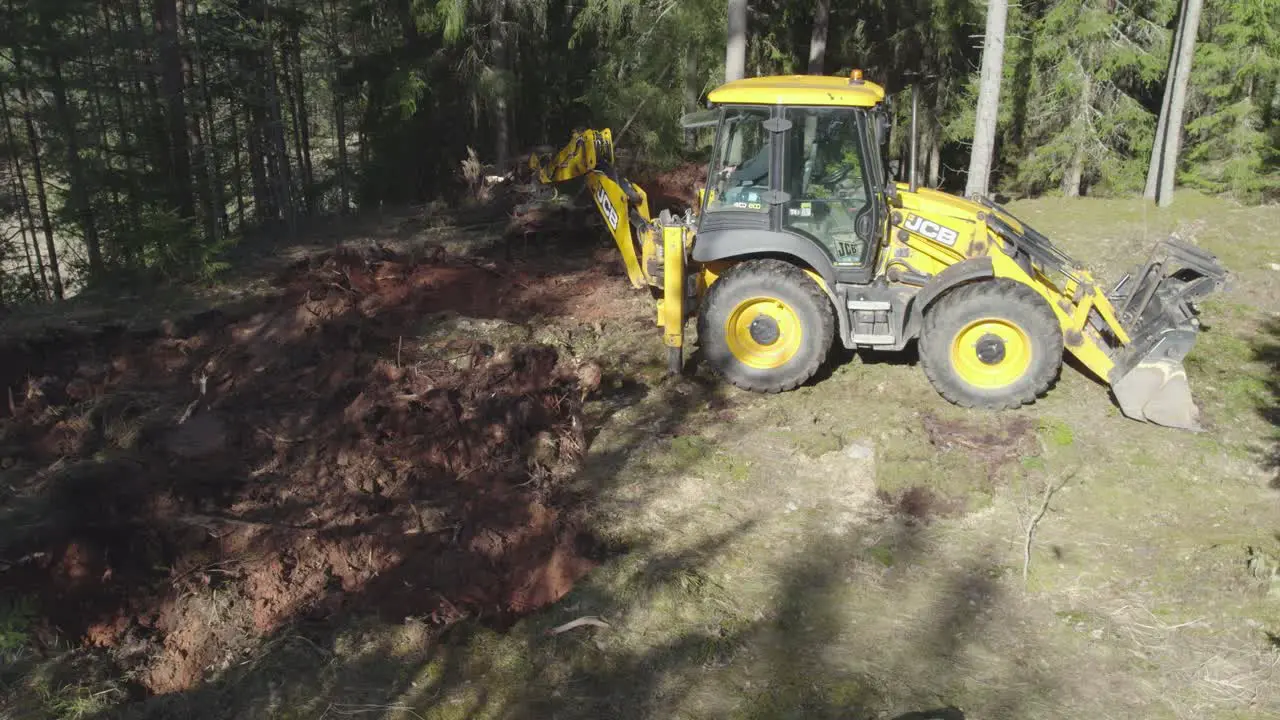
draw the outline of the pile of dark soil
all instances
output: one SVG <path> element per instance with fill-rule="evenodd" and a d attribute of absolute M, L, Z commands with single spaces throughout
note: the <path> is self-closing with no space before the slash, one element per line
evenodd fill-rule
<path fill-rule="evenodd" d="M 37 600 L 46 631 L 77 642 L 111 648 L 151 693 L 189 689 L 210 672 L 240 661 L 257 641 L 291 623 L 346 612 L 377 612 L 396 620 L 410 615 L 444 623 L 471 616 L 502 624 L 560 599 L 594 563 L 594 544 L 576 520 L 575 500 L 561 488 L 583 452 L 582 392 L 574 368 L 547 345 L 496 348 L 463 338 L 447 349 L 469 361 L 423 352 L 404 339 L 436 312 L 453 311 L 476 317 L 519 318 L 571 307 L 595 290 L 588 274 L 542 283 L 504 277 L 504 269 L 451 260 L 438 251 L 416 258 L 383 251 L 342 250 L 296 265 L 278 279 L 282 296 L 235 318 L 217 312 L 173 322 L 148 335 L 106 330 L 0 346 L 0 490 L 0 582 L 6 593 Z"/>
<path fill-rule="evenodd" d="M 668 171 L 641 178 L 638 182 L 648 194 L 652 213 L 656 216 L 659 212 L 666 209 L 678 214 L 696 206 L 697 200 L 697 188 L 706 184 L 708 168 L 705 164 L 685 163 Z"/>

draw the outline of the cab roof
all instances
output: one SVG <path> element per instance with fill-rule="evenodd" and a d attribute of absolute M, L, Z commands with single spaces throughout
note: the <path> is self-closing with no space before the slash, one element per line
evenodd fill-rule
<path fill-rule="evenodd" d="M 872 107 L 884 99 L 884 88 L 869 81 L 857 81 L 841 76 L 789 75 L 748 78 L 724 84 L 710 93 L 708 99 L 712 104 L 781 105 L 866 107 Z"/>

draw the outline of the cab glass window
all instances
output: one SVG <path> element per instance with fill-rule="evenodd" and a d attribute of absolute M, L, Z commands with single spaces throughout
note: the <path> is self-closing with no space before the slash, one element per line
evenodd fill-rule
<path fill-rule="evenodd" d="M 770 152 L 770 132 L 763 126 L 771 116 L 768 108 L 728 108 L 718 137 L 712 164 L 705 212 L 729 211 L 768 212 L 770 206 L 764 201 L 769 188 Z"/>
<path fill-rule="evenodd" d="M 789 230 L 811 238 L 826 247 L 839 266 L 860 266 L 867 260 L 872 237 L 872 218 L 866 164 L 862 156 L 861 133 L 855 111 L 847 108 L 797 108 L 787 111 L 790 122 L 783 172 L 783 189 L 789 196 L 783 215 L 784 226 Z"/>

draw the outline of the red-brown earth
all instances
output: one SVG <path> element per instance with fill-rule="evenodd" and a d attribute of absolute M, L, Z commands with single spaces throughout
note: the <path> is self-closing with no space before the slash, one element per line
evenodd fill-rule
<path fill-rule="evenodd" d="M 501 624 L 557 601 L 598 561 L 597 548 L 575 512 L 580 501 L 561 488 L 584 452 L 582 394 L 574 364 L 547 345 L 488 346 L 479 339 L 457 338 L 430 349 L 408 340 L 426 333 L 440 312 L 519 321 L 542 313 L 597 317 L 617 306 L 626 284 L 596 268 L 541 277 L 499 265 L 483 266 L 435 252 L 415 257 L 386 251 L 339 250 L 295 265 L 276 279 L 284 293 L 247 313 L 212 312 L 172 322 L 151 333 L 104 331 L 0 345 L 0 469 L 0 578 L 7 592 L 36 599 L 47 631 L 79 643 L 112 648 L 138 669 L 142 685 L 153 694 L 181 691 L 240 658 L 252 644 L 290 623 L 352 611 L 419 617 L 444 624 L 466 616 Z"/>

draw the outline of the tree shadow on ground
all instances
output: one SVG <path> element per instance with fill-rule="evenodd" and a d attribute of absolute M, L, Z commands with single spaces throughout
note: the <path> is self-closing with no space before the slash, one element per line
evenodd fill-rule
<path fill-rule="evenodd" d="M 307 290 L 295 318 L 310 330 L 273 336 L 269 322 L 246 333 L 224 332 L 167 357 L 168 338 L 133 354 L 131 378 L 92 424 L 101 433 L 133 405 L 179 411 L 192 391 L 178 378 L 216 358 L 236 369 L 226 378 L 211 370 L 211 398 L 195 404 L 197 418 L 215 412 L 227 418 L 214 452 L 172 457 L 171 416 L 142 422 L 141 438 L 119 452 L 38 426 L 49 435 L 32 436 L 17 461 L 44 477 L 45 494 L 5 504 L 5 551 L 56 543 L 58 528 L 80 534 L 92 555 L 66 567 L 69 585 L 57 587 L 64 629 L 79 635 L 126 617 L 141 618 L 143 629 L 127 628 L 104 649 L 70 653 L 39 668 L 12 666 L 0 678 L 11 686 L 29 669 L 51 691 L 83 681 L 86 656 L 117 664 L 124 682 L 103 678 L 113 692 L 130 697 L 99 717 L 469 717 L 652 718 L 673 716 L 717 678 L 712 672 L 740 664 L 771 683 L 733 688 L 750 717 L 860 718 L 885 707 L 909 717 L 960 717 L 945 697 L 912 691 L 910 679 L 888 688 L 866 663 L 929 673 L 931 689 L 954 685 L 964 677 L 956 659 L 988 623 L 986 609 L 1000 598 L 996 564 L 984 553 L 966 559 L 936 585 L 919 586 L 911 572 L 890 571 L 884 590 L 904 599 L 928 592 L 932 609 L 892 646 L 858 644 L 859 620 L 846 615 L 838 595 L 869 562 L 857 534 L 802 541 L 771 571 L 778 585 L 771 608 L 745 621 L 695 627 L 643 647 L 599 647 L 585 634 L 548 635 L 554 613 L 537 613 L 589 564 L 634 562 L 619 585 L 586 583 L 559 602 L 625 623 L 665 587 L 682 584 L 697 602 L 717 602 L 703 587 L 723 549 L 754 531 L 746 519 L 694 545 L 673 550 L 658 537 L 600 538 L 589 523 L 538 520 L 553 512 L 568 521 L 617 491 L 623 466 L 659 439 L 680 435 L 695 418 L 726 403 L 725 386 L 693 376 L 620 389 L 596 416 L 573 409 L 574 384 L 550 382 L 536 354 L 515 363 L 514 378 L 481 368 L 464 378 L 482 393 L 442 381 L 443 366 L 423 365 L 423 379 L 406 379 L 397 339 L 420 312 L 423 293 L 457 299 L 478 295 L 470 276 L 370 307 L 360 288 L 387 268 L 321 267 L 329 287 L 322 299 Z M 470 457 L 483 436 L 497 446 L 538 444 L 542 432 L 568 427 L 585 439 L 613 413 L 630 412 L 609 445 L 588 454 L 582 474 L 558 478 L 532 466 L 489 465 Z M 149 643 L 145 627 L 176 608 L 161 644 L 202 681 L 150 698 L 127 682 L 145 680 L 130 656 Z M 254 582 L 308 577 L 302 593 L 266 592 L 266 606 L 220 606 L 227 580 L 247 561 L 272 570 Z M 926 552 L 914 523 L 897 521 L 876 529 L 896 568 L 909 567 Z M 1053 685 L 1034 675 L 1009 681 L 1021 694 L 991 701 L 991 717 L 1014 717 L 1025 702 L 1050 702 Z M 657 502 L 664 486 L 656 482 L 628 499 L 637 513 Z M 499 417 L 526 433 L 495 439 L 488 426 Z M 10 709 L 16 715 L 50 713 L 35 697 Z M 116 357 L 113 346 L 87 359 L 79 348 L 71 367 Z M 441 527 L 424 517 L 419 501 L 458 523 Z M 307 483 L 287 483 L 286 468 L 307 467 Z M 326 298 L 339 303 L 329 315 L 308 304 Z M 682 474 L 693 461 L 687 457 L 662 472 Z M 863 665 L 838 656 L 854 647 Z M 82 462 L 56 467 L 71 450 Z M 564 309 L 549 301 L 540 311 L 552 315 Z M 270 627 L 258 637 L 246 623 Z M 459 408 L 489 408 L 467 417 Z M 477 651 L 502 643 L 498 654 Z M 505 685 L 483 682 L 502 674 Z"/>
<path fill-rule="evenodd" d="M 1280 490 L 1280 318 L 1272 317 L 1266 321 L 1253 343 L 1252 351 L 1254 360 L 1265 365 L 1268 374 L 1265 380 L 1265 395 L 1258 407 L 1259 415 L 1272 426 L 1273 437 L 1270 446 L 1264 450 L 1261 460 L 1265 468 L 1274 474 L 1270 482 L 1272 488 Z"/>
<path fill-rule="evenodd" d="M 640 647 L 613 646 L 575 631 L 550 636 L 557 613 L 534 614 L 511 627 L 493 628 L 472 619 L 440 627 L 409 619 L 392 635 L 378 629 L 385 622 L 359 616 L 360 598 L 349 604 L 357 613 L 325 624 L 300 621 L 278 632 L 247 662 L 190 691 L 128 706 L 111 716 L 220 718 L 292 716 L 418 718 L 662 718 L 688 715 L 690 707 L 703 709 L 694 716 L 755 718 L 893 718 L 897 720 L 958 720 L 967 716 L 946 694 L 966 681 L 964 655 L 981 641 L 1002 598 L 1001 568 L 990 549 L 979 549 L 928 585 L 909 569 L 930 551 L 916 523 L 897 516 L 882 524 L 838 537 L 820 535 L 798 545 L 774 571 L 778 584 L 773 605 L 751 621 L 701 626 Z M 602 616 L 619 625 L 646 608 L 656 589 L 688 580 L 698 586 L 727 546 L 755 530 L 745 519 L 693 546 L 674 551 L 658 551 L 640 541 L 614 551 L 604 563 L 642 558 L 619 585 L 587 584 L 563 601 L 578 613 Z M 653 391 L 664 396 L 630 419 L 619 442 L 589 460 L 593 497 L 610 493 L 617 469 L 656 436 L 672 433 L 723 392 L 714 384 L 677 381 Z M 901 630 L 890 645 L 859 641 L 862 619 L 849 615 L 840 596 L 869 564 L 861 534 L 873 532 L 895 561 L 884 570 L 883 591 L 905 602 L 927 593 L 925 621 Z M 1001 691 L 983 699 L 982 717 L 1015 718 L 1054 702 L 1059 689 L 1025 662 L 1013 660 L 1014 676 L 1002 678 Z M 723 681 L 715 673 L 736 665 L 748 669 L 743 678 L 767 679 L 763 686 L 741 681 L 726 694 L 741 701 L 734 709 L 705 704 L 706 683 Z M 720 601 L 692 587 L 700 603 Z M 655 497 L 636 498 L 636 511 Z M 484 651 L 501 642 L 504 654 Z M 886 687 L 885 677 L 901 678 Z M 1039 651 L 1028 647 L 1025 660 Z"/>

